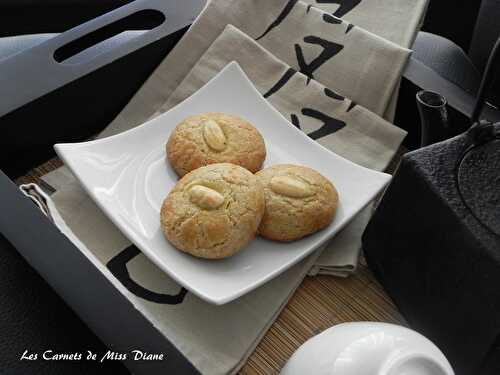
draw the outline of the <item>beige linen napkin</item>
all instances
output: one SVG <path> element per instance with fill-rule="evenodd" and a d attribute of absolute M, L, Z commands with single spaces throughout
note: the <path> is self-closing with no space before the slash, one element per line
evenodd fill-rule
<path fill-rule="evenodd" d="M 411 47 L 424 20 L 426 11 L 429 1 L 427 0 L 329 0 L 304 0 L 304 1 L 344 19 L 373 33 L 404 47 Z M 398 95 L 399 90 L 395 90 L 391 99 L 389 106 L 384 113 L 383 117 L 390 121 L 394 120 Z"/>
<path fill-rule="evenodd" d="M 233 26 L 229 24 L 194 66 L 163 106 L 156 116 L 178 104 L 193 94 L 223 69 L 230 61 L 235 61 L 240 65 L 254 85 L 273 106 L 294 124 L 324 146 L 341 156 L 365 167 L 378 170 L 385 169 L 407 133 L 347 98 L 339 95 L 329 88 L 295 70 L 265 49 L 261 45 Z"/>
<path fill-rule="evenodd" d="M 409 54 L 408 50 L 349 23 L 338 19 L 301 1 L 293 0 L 212 0 L 172 52 L 167 56 L 126 107 L 117 117 L 104 134 L 109 135 L 118 133 L 129 127 L 131 122 L 135 127 L 151 116 L 161 107 L 200 58 L 229 23 L 233 25 L 252 38 L 278 58 L 295 69 L 300 70 L 332 90 L 351 99 L 379 115 L 383 115 L 388 105 Z M 414 27 L 410 24 L 398 32 L 415 31 Z M 380 22 L 384 22 L 383 13 L 380 13 Z"/>
<path fill-rule="evenodd" d="M 377 35 L 404 47 L 408 48 L 412 45 L 418 31 L 424 19 L 429 0 L 303 0 L 305 2 L 363 28 Z"/>
<path fill-rule="evenodd" d="M 325 248 L 320 255 L 311 268 L 308 273 L 311 276 L 319 275 L 317 274 L 341 277 L 347 277 L 356 271 L 362 244 L 361 241 L 361 236 L 372 214 L 373 206 L 371 203 L 359 214 L 339 233 L 335 237 Z"/>

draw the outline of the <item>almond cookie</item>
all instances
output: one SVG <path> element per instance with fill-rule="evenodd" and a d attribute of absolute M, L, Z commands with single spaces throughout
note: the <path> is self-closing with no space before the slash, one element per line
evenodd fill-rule
<path fill-rule="evenodd" d="M 338 193 L 331 182 L 313 169 L 301 166 L 291 165 L 276 165 L 261 171 L 256 174 L 264 187 L 266 203 L 266 211 L 259 227 L 259 234 L 266 238 L 279 241 L 293 241 L 314 233 L 328 226 L 332 221 L 337 209 L 338 201 Z"/>
<path fill-rule="evenodd" d="M 202 166 L 217 163 L 232 163 L 243 167 L 254 173 L 260 170 L 266 156 L 266 150 L 263 138 L 256 128 L 246 121 L 236 116 L 220 113 L 207 113 L 187 118 L 176 127 L 171 134 L 166 146 L 167 157 L 171 165 L 177 174 L 181 176 Z"/>
<path fill-rule="evenodd" d="M 216 259 L 228 257 L 235 254 L 248 244 L 255 236 L 265 209 L 264 191 L 256 176 L 247 170 L 237 165 L 226 163 L 220 163 L 199 168 L 185 175 L 177 184 L 164 201 L 161 210 L 161 227 L 166 237 L 174 246 L 180 250 L 201 258 Z"/>

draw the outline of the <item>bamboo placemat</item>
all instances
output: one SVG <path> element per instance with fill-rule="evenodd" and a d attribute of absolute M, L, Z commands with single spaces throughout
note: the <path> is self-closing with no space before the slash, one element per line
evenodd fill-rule
<path fill-rule="evenodd" d="M 338 278 L 330 276 L 324 276 L 306 277 L 289 302 L 265 336 L 240 372 L 241 375 L 268 375 L 277 374 L 296 349 L 308 339 L 328 328 L 341 323 L 359 321 L 374 321 L 401 324 L 405 325 L 404 319 L 398 312 L 394 304 L 374 277 L 363 258 L 362 258 L 357 272 L 348 278 Z M 17 184 L 34 182 L 43 185 L 42 176 L 49 172 L 62 166 L 62 162 L 56 158 L 32 170 L 24 176 L 16 180 Z M 388 171 L 395 170 L 395 162 Z M 399 160 L 399 154 L 394 161 Z"/>

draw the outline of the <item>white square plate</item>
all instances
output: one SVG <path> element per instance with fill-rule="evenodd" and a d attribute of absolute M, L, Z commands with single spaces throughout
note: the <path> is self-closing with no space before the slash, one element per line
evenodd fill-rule
<path fill-rule="evenodd" d="M 56 152 L 72 171 L 89 194 L 121 231 L 157 265 L 180 284 L 204 300 L 216 304 L 224 304 L 254 289 L 283 272 L 308 255 L 333 236 L 342 228 L 386 186 L 390 179 L 389 175 L 373 171 L 359 166 L 338 156 L 311 139 L 290 123 L 263 98 L 246 76 L 237 63 L 233 62 L 196 93 L 168 112 L 140 126 L 120 134 L 102 139 L 81 143 L 55 145 Z M 258 128 L 266 141 L 267 155 L 265 166 L 281 163 L 299 164 L 314 168 L 333 182 L 339 193 L 339 207 L 333 223 L 325 229 L 302 240 L 285 244 L 258 238 L 234 257 L 222 260 L 209 260 L 199 259 L 178 251 L 165 238 L 159 226 L 159 213 L 163 201 L 178 179 L 165 157 L 165 144 L 173 128 L 186 117 L 204 112 L 225 112 L 245 118 Z"/>

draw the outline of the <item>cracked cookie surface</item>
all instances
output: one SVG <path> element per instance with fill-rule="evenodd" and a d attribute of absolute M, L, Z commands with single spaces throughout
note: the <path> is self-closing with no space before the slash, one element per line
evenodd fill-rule
<path fill-rule="evenodd" d="M 199 168 L 185 175 L 176 185 L 163 202 L 160 215 L 162 229 L 167 239 L 177 248 L 182 251 L 201 258 L 214 259 L 226 258 L 235 254 L 248 244 L 255 236 L 265 208 L 264 190 L 257 177 L 247 170 L 237 165 L 226 163 L 218 163 Z"/>
<path fill-rule="evenodd" d="M 256 175 L 264 187 L 266 203 L 266 208 L 264 216 L 259 227 L 259 234 L 266 238 L 279 241 L 293 241 L 314 233 L 326 227 L 332 222 L 338 206 L 338 194 L 333 184 L 326 178 L 311 168 L 294 165 L 276 165 L 260 171 Z"/>
<path fill-rule="evenodd" d="M 238 117 L 222 113 L 207 113 L 186 118 L 172 132 L 166 145 L 167 158 L 177 174 L 181 176 L 202 166 L 217 163 L 232 163 L 243 167 L 254 173 L 261 169 L 266 156 L 265 142 L 259 131 L 248 122 Z"/>

